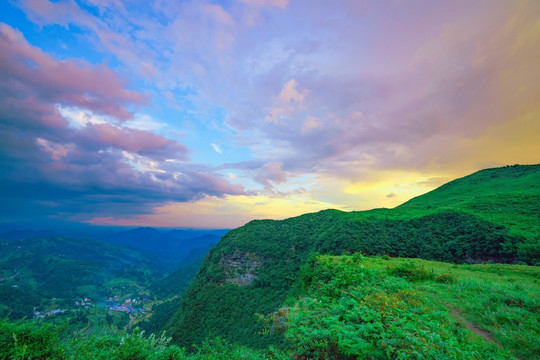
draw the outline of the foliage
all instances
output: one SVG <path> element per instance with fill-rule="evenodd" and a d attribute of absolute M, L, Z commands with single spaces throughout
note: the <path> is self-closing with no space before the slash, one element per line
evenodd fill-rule
<path fill-rule="evenodd" d="M 260 352 L 227 343 L 219 339 L 204 342 L 194 353 L 188 354 L 185 350 L 170 344 L 170 339 L 164 335 L 158 336 L 152 334 L 147 337 L 137 329 L 131 334 L 121 331 L 109 331 L 103 334 L 97 334 L 90 332 L 82 331 L 61 341 L 65 328 L 51 325 L 40 326 L 34 322 L 27 322 L 11 323 L 4 319 L 0 323 L 0 360 L 22 359 L 65 360 L 70 359 L 85 360 L 197 360 L 230 359 L 253 360 L 274 359 L 278 360 L 291 359 L 283 353 L 273 348 Z"/>
<path fill-rule="evenodd" d="M 540 317 L 538 311 L 540 300 L 540 269 L 536 267 L 498 264 L 486 265 L 460 265 L 415 259 L 367 257 L 357 254 L 350 256 L 323 256 L 317 254 L 310 256 L 299 271 L 299 281 L 294 287 L 297 293 L 296 299 L 290 298 L 277 311 L 257 316 L 263 323 L 260 338 L 271 338 L 280 332 L 285 340 L 281 349 L 266 345 L 263 350 L 256 350 L 231 343 L 218 337 L 207 338 L 189 352 L 171 343 L 171 339 L 164 334 L 147 336 L 136 328 L 131 334 L 114 328 L 99 330 L 84 328 L 74 334 L 68 330 L 67 322 L 61 322 L 57 325 L 41 324 L 35 321 L 12 323 L 5 319 L 0 322 L 0 354 L 5 354 L 0 359 L 166 359 L 189 360 L 234 359 L 251 360 L 274 359 L 465 359 L 531 359 L 540 355 Z M 483 329 L 479 336 L 474 333 L 475 329 Z"/>
<path fill-rule="evenodd" d="M 459 263 L 480 263 L 485 262 L 508 263 L 525 262 L 532 265 L 540 260 L 540 187 L 540 164 L 484 170 L 449 183 L 429 193 L 416 198 L 394 209 L 378 209 L 370 211 L 345 213 L 337 210 L 327 210 L 280 221 L 257 220 L 229 232 L 210 252 L 196 278 L 185 293 L 180 308 L 165 328 L 173 337 L 174 341 L 184 346 L 199 344 L 207 337 L 216 335 L 230 341 L 253 347 L 264 347 L 269 344 L 280 345 L 284 340 L 275 334 L 273 339 L 261 338 L 262 325 L 254 315 L 276 312 L 286 299 L 297 294 L 294 286 L 300 268 L 314 252 L 338 255 L 345 253 L 362 253 L 367 256 L 380 255 L 429 259 Z M 227 257 L 242 253 L 256 255 L 263 264 L 252 273 L 258 278 L 251 286 L 231 285 L 223 264 Z M 453 281 L 440 275 L 440 281 Z"/>
<path fill-rule="evenodd" d="M 37 326 L 33 323 L 18 323 L 20 324 L 10 323 L 7 319 L 0 320 L 0 359 L 4 360 L 21 359 L 49 359 L 63 355 L 62 349 L 58 346 L 61 329 L 52 325 Z"/>
<path fill-rule="evenodd" d="M 75 298 L 89 298 L 96 299 L 111 296 L 115 286 L 130 286 L 135 289 L 147 286 L 164 275 L 165 271 L 162 262 L 154 261 L 152 257 L 135 250 L 118 245 L 90 240 L 58 237 L 38 237 L 0 243 L 0 275 L 3 279 L 0 283 L 0 316 L 8 316 L 13 319 L 33 316 L 34 307 L 53 302 L 52 306 L 58 308 L 70 308 Z"/>
<path fill-rule="evenodd" d="M 497 288 L 501 290 L 509 285 L 502 281 L 485 282 L 482 270 L 472 273 L 457 268 L 445 273 L 445 277 L 460 278 L 455 284 L 435 281 L 440 277 L 434 270 L 450 268 L 450 264 L 397 259 L 389 262 L 370 257 L 358 264 L 349 257 L 319 257 L 316 262 L 309 263 L 303 268 L 301 280 L 304 289 L 299 300 L 289 308 L 289 320 L 285 334 L 290 344 L 290 350 L 296 359 L 487 359 L 535 358 L 540 352 L 537 340 L 540 334 L 538 307 L 538 298 L 538 285 L 533 277 L 527 278 L 526 284 L 532 287 L 506 297 L 504 308 L 498 305 L 500 295 L 490 297 L 495 304 L 489 307 L 490 311 L 480 312 L 477 307 L 486 305 L 483 301 L 478 302 L 478 292 L 474 292 L 475 297 L 468 298 L 465 303 L 474 304 L 471 309 L 460 309 L 462 315 L 456 318 L 451 310 L 464 302 L 457 294 L 456 287 L 460 288 L 464 284 L 475 284 L 488 294 Z M 494 331 L 495 340 L 501 344 L 502 348 L 474 334 L 459 320 L 461 316 L 469 317 L 479 313 L 487 314 L 500 320 L 474 318 L 479 326 L 489 329 L 489 322 L 494 320 L 500 328 L 499 332 Z M 518 266 L 502 269 L 507 275 L 519 270 Z M 529 344 L 513 338 L 522 331 L 521 339 L 529 338 Z M 464 290 L 470 297 L 473 291 Z M 514 319 L 511 325 L 506 319 Z"/>
<path fill-rule="evenodd" d="M 387 270 L 389 274 L 393 276 L 405 278 L 410 281 L 434 280 L 436 276 L 433 271 L 429 271 L 422 267 L 417 266 L 414 262 L 410 261 L 410 262 L 403 263 L 397 266 L 387 266 Z M 441 274 L 436 277 L 441 278 Z"/>

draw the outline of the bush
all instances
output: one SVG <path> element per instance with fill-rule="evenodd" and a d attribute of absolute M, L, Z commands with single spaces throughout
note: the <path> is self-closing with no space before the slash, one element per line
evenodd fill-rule
<path fill-rule="evenodd" d="M 444 274 L 439 274 L 435 277 L 435 281 L 442 283 L 449 284 L 453 284 L 457 282 L 457 280 L 455 276 L 453 274 L 449 273 L 442 273 Z"/>
<path fill-rule="evenodd" d="M 59 335 L 63 328 L 54 326 L 47 324 L 40 326 L 34 323 L 11 323 L 6 319 L 0 321 L 0 360 L 23 359 L 53 359 L 61 356 L 63 350 L 59 344 Z"/>
<path fill-rule="evenodd" d="M 432 280 L 436 277 L 433 271 L 429 271 L 422 267 L 418 267 L 411 262 L 407 262 L 394 267 L 387 267 L 387 270 L 390 275 L 407 279 L 407 280 L 414 281 Z"/>

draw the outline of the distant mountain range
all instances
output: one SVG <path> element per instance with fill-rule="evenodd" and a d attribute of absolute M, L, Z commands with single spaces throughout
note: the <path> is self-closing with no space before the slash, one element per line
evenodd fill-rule
<path fill-rule="evenodd" d="M 208 230 L 188 229 L 163 230 L 149 227 L 142 227 L 133 229 L 120 231 L 107 231 L 103 233 L 98 233 L 89 237 L 96 240 L 110 242 L 124 245 L 137 250 L 146 251 L 166 260 L 175 263 L 179 263 L 186 258 L 191 251 L 198 248 L 206 248 L 215 244 L 230 230 L 226 229 L 212 229 Z M 59 231 L 53 230 L 33 230 L 24 229 L 20 230 L 13 230 L 0 233 L 0 240 L 9 241 L 48 236 L 72 237 Z"/>
<path fill-rule="evenodd" d="M 198 248 L 204 248 L 216 244 L 224 234 L 230 230 L 160 230 L 148 227 L 142 227 L 131 230 L 116 233 L 102 237 L 101 240 L 125 245 L 140 250 L 152 252 L 165 259 L 174 261 L 179 263 L 186 258 L 191 251 Z"/>

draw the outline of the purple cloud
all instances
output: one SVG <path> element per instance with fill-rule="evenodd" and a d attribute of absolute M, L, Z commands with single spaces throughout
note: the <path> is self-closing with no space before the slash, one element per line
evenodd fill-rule
<path fill-rule="evenodd" d="M 34 96 L 51 103 L 69 104 L 86 108 L 98 113 L 111 115 L 121 120 L 131 119 L 132 115 L 123 105 L 132 104 L 147 104 L 146 97 L 136 92 L 125 89 L 124 82 L 110 69 L 103 65 L 95 67 L 83 61 L 57 60 L 44 53 L 40 49 L 29 44 L 24 37 L 22 33 L 5 24 L 0 24 L 0 46 L 3 50 L 0 56 L 0 70 L 3 75 L 3 90 L 12 87 L 24 92 L 25 96 Z"/>
<path fill-rule="evenodd" d="M 192 201 L 208 195 L 219 196 L 245 194 L 243 187 L 229 183 L 209 167 L 189 163 L 188 150 L 185 145 L 149 131 L 127 127 L 124 121 L 132 118 L 131 108 L 147 104 L 147 96 L 125 88 L 126 84 L 109 68 L 103 65 L 94 66 L 80 60 L 58 60 L 29 44 L 21 33 L 5 24 L 0 24 L 0 70 L 3 75 L 0 81 L 0 165 L 3 170 L 0 175 L 2 186 L 0 193 L 5 202 L 0 212 L 0 218 L 5 221 L 26 217 L 86 220 L 108 212 L 119 216 L 152 212 L 153 208 L 171 201 Z M 87 112 L 105 115 L 101 123 L 88 122 L 75 126 L 59 110 L 60 105 Z"/>

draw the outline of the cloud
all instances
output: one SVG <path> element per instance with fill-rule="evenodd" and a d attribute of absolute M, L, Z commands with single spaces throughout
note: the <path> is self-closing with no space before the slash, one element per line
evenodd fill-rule
<path fill-rule="evenodd" d="M 538 162 L 537 120 L 539 112 L 540 73 L 533 71 L 540 62 L 539 2 L 532 0 L 503 1 L 399 2 L 346 1 L 337 3 L 320 1 L 251 0 L 215 3 L 205 1 L 161 2 L 134 5 L 111 0 L 92 0 L 83 7 L 72 1 L 55 2 L 32 0 L 17 3 L 31 21 L 45 28 L 53 24 L 78 31 L 78 39 L 115 65 L 114 69 L 73 59 L 59 60 L 28 43 L 19 31 L 3 24 L 1 35 L 0 72 L 0 105 L 2 112 L 2 154 L 8 174 L 23 174 L 22 162 L 34 171 L 25 181 L 37 183 L 41 173 L 51 177 L 49 185 L 72 181 L 66 190 L 91 184 L 105 195 L 108 189 L 120 190 L 116 182 L 126 182 L 132 194 L 117 198 L 114 208 L 140 203 L 144 211 L 156 211 L 165 199 L 177 196 L 172 202 L 201 199 L 209 193 L 220 195 L 261 192 L 270 196 L 282 196 L 279 190 L 301 176 L 315 179 L 308 191 L 347 207 L 391 206 L 433 186 L 441 179 L 451 179 L 494 163 Z M 227 144 L 227 162 L 215 168 L 191 163 L 187 146 L 167 138 L 173 131 L 156 119 L 136 122 L 150 98 L 132 89 L 115 71 L 127 74 L 155 95 L 154 109 L 175 108 L 175 115 L 166 121 L 189 123 L 194 138 L 213 139 L 214 144 Z M 390 178 L 405 171 L 415 173 L 410 190 L 386 182 L 378 188 L 373 173 Z M 225 181 L 221 176 L 232 171 L 249 192 Z M 86 183 L 80 181 L 69 177 L 84 176 Z M 76 115 L 69 115 L 65 109 L 75 109 Z M 151 206 L 150 194 L 157 200 Z"/>
<path fill-rule="evenodd" d="M 276 123 L 284 116 L 292 114 L 297 111 L 304 109 L 304 100 L 308 92 L 305 90 L 297 90 L 298 85 L 295 79 L 291 79 L 284 84 L 280 92 L 274 101 L 274 107 L 270 110 L 270 114 L 266 116 L 266 120 L 270 122 Z"/>
<path fill-rule="evenodd" d="M 304 133 L 317 129 L 323 128 L 323 124 L 317 118 L 313 116 L 309 116 L 304 122 L 302 125 L 301 132 Z"/>
<path fill-rule="evenodd" d="M 220 5 L 210 4 L 206 4 L 204 5 L 203 6 L 203 10 L 208 13 L 208 15 L 214 19 L 216 21 L 225 25 L 232 26 L 234 25 L 234 21 L 228 12 L 223 9 Z"/>
<path fill-rule="evenodd" d="M 210 144 L 211 146 L 214 150 L 215 151 L 219 154 L 222 155 L 222 152 L 219 146 L 213 143 Z"/>
<path fill-rule="evenodd" d="M 121 120 L 131 119 L 132 115 L 125 105 L 132 104 L 147 104 L 147 97 L 131 90 L 124 89 L 125 83 L 110 69 L 104 65 L 94 66 L 82 61 L 57 60 L 28 43 L 21 32 L 5 24 L 0 24 L 0 46 L 3 50 L 0 59 L 0 69 L 3 78 L 0 90 L 3 94 L 11 92 L 13 88 L 18 89 L 24 89 L 25 95 L 34 96 L 51 103 L 59 103 L 87 108 L 94 112 L 113 116 Z"/>
<path fill-rule="evenodd" d="M 0 161 L 2 186 L 0 192 L 4 205 L 0 212 L 0 219 L 5 222 L 26 218 L 30 221 L 39 219 L 84 221 L 100 214 L 114 214 L 118 216 L 147 213 L 156 207 L 169 201 L 187 202 L 210 196 L 238 195 L 246 193 L 242 186 L 229 183 L 211 167 L 189 162 L 189 151 L 185 145 L 155 133 L 163 125 L 140 113 L 133 114 L 133 108 L 147 104 L 147 97 L 126 88 L 126 83 L 111 69 L 103 65 L 95 66 L 77 59 L 59 60 L 29 44 L 20 32 L 5 24 L 0 24 L 0 45 L 4 51 L 0 52 L 0 70 L 3 75 L 0 80 Z"/>
<path fill-rule="evenodd" d="M 41 138 L 37 138 L 36 141 L 40 147 L 51 155 L 51 159 L 55 161 L 60 161 L 64 157 L 66 157 L 69 153 L 74 151 L 75 147 L 74 143 L 66 144 L 58 144 Z"/>
<path fill-rule="evenodd" d="M 260 18 L 260 13 L 265 9 L 270 9 L 275 7 L 280 9 L 285 10 L 289 2 L 288 0 L 240 0 L 241 3 L 245 4 L 246 8 L 244 10 L 244 20 L 247 24 L 251 26 L 255 25 Z"/>
<path fill-rule="evenodd" d="M 266 191 L 273 191 L 273 184 L 279 184 L 285 182 L 287 179 L 287 174 L 282 168 L 283 164 L 278 162 L 268 162 L 261 167 L 255 171 L 254 179 L 258 182 L 263 185 Z"/>

